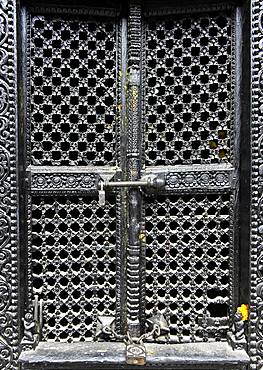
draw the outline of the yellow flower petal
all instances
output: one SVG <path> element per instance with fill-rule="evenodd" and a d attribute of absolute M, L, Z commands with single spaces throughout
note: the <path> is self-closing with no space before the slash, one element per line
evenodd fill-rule
<path fill-rule="evenodd" d="M 242 304 L 241 306 L 237 308 L 237 312 L 241 314 L 242 316 L 242 321 L 247 321 L 249 317 L 249 308 L 248 304 Z"/>

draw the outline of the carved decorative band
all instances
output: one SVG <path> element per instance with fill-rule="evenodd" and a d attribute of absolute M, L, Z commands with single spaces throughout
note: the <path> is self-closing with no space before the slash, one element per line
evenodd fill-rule
<path fill-rule="evenodd" d="M 49 192 L 72 192 L 70 191 L 76 192 L 95 191 L 98 186 L 98 177 L 93 174 L 83 174 L 80 173 L 76 174 L 32 174 L 31 179 L 30 193 Z"/>
<path fill-rule="evenodd" d="M 213 172 L 203 171 L 201 172 L 192 172 L 184 173 L 170 172 L 166 177 L 166 187 L 168 191 L 170 189 L 184 191 L 190 190 L 191 192 L 193 189 L 206 191 L 211 190 L 209 191 L 215 190 L 220 191 L 230 189 L 232 181 L 232 176 L 231 172 L 225 172 L 219 171 Z"/>
<path fill-rule="evenodd" d="M 185 14 L 187 10 L 188 15 L 189 14 L 194 13 L 198 13 L 225 10 L 230 10 L 235 8 L 236 2 L 237 1 L 232 0 L 228 2 L 220 2 L 212 4 L 206 4 L 200 5 L 199 3 L 196 5 L 192 3 L 190 7 L 189 4 L 188 4 L 184 6 L 180 5 L 181 6 L 154 7 L 154 6 L 147 8 L 144 10 L 144 14 L 146 17 L 159 16 L 163 16 L 181 14 Z"/>
<path fill-rule="evenodd" d="M 234 187 L 234 171 L 232 167 L 227 167 L 220 169 L 215 169 L 214 166 L 206 166 L 208 167 L 200 166 L 178 166 L 173 168 L 168 169 L 166 173 L 161 172 L 161 169 L 155 168 L 153 167 L 148 169 L 145 174 L 151 173 L 164 176 L 166 180 L 165 191 L 176 193 L 184 193 L 191 192 L 195 191 L 200 193 L 215 192 L 226 192 L 230 190 Z"/>
<path fill-rule="evenodd" d="M 17 105 L 17 93 L 16 36 L 17 32 L 16 27 L 16 0 L 0 0 L 0 109 L 0 221 L 0 312 L 0 369 L 9 370 L 17 369 L 17 360 L 19 353 L 19 327 L 18 288 L 19 284 L 18 271 L 18 242 L 17 233 L 18 229 L 17 224 L 18 219 L 17 198 L 17 177 L 16 179 L 17 159 L 16 153 L 17 117 L 16 113 Z"/>
<path fill-rule="evenodd" d="M 59 14 L 80 15 L 87 15 L 96 16 L 111 17 L 115 17 L 120 14 L 118 13 L 116 9 L 112 8 L 93 8 L 91 7 L 87 8 L 83 7 L 79 8 L 75 7 L 64 7 L 60 6 L 54 7 L 49 7 L 41 6 L 39 7 L 29 7 L 29 11 L 32 13 L 41 14 Z"/>
<path fill-rule="evenodd" d="M 28 189 L 31 194 L 47 194 L 54 193 L 59 194 L 68 193 L 72 193 L 76 194 L 81 193 L 94 193 L 98 191 L 99 182 L 102 180 L 110 180 L 115 175 L 115 171 L 96 171 L 82 169 L 82 170 L 59 167 L 51 170 L 43 167 L 32 169 L 28 172 Z"/>
<path fill-rule="evenodd" d="M 263 364 L 263 296 L 262 288 L 263 282 L 262 268 L 263 254 L 263 219 L 262 206 L 263 202 L 262 187 L 262 182 L 263 170 L 262 161 L 263 153 L 262 149 L 263 137 L 262 131 L 263 123 L 263 108 L 262 104 L 263 88 L 262 80 L 263 72 L 262 54 L 263 36 L 263 1 L 253 0 L 251 2 L 251 98 L 251 155 L 251 204 L 250 223 L 251 227 L 250 258 L 250 286 L 251 292 L 250 297 L 249 338 L 250 370 L 261 369 Z"/>

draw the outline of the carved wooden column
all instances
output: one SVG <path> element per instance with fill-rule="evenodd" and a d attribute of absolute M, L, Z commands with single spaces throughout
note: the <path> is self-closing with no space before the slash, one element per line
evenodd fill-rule
<path fill-rule="evenodd" d="M 129 76 L 128 99 L 128 150 L 127 154 L 128 166 L 128 180 L 135 181 L 139 179 L 141 174 L 141 154 L 140 135 L 141 131 L 140 112 L 140 86 L 141 76 L 140 69 L 141 47 L 141 7 L 139 2 L 132 2 L 129 14 L 129 33 L 130 37 L 129 42 Z M 140 240 L 141 216 L 141 190 L 137 188 L 130 188 L 129 193 L 129 238 L 127 250 L 127 310 L 128 330 L 132 336 L 140 336 L 140 312 L 141 290 L 141 276 L 140 272 L 141 266 L 141 244 Z"/>

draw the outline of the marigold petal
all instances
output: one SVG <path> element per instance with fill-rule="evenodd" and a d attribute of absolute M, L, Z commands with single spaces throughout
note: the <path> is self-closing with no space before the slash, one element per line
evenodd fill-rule
<path fill-rule="evenodd" d="M 241 306 L 237 308 L 237 312 L 239 312 L 242 316 L 242 321 L 247 321 L 249 317 L 249 308 L 248 304 L 242 304 Z"/>

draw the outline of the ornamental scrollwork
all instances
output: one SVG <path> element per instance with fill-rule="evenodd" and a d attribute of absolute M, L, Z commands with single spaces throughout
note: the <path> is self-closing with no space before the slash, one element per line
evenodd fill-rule
<path fill-rule="evenodd" d="M 6 9 L 8 4 L 8 0 L 0 0 L 0 6 L 3 8 L 1 9 Z"/>
<path fill-rule="evenodd" d="M 263 137 L 262 135 L 259 139 L 258 144 L 258 149 L 260 157 L 261 159 L 263 156 Z"/>
<path fill-rule="evenodd" d="M 1 45 L 6 41 L 8 34 L 8 21 L 7 14 L 6 14 L 1 11 L 0 14 L 0 45 Z M 3 2 L 2 3 L 3 5 Z"/>
<path fill-rule="evenodd" d="M 10 134 L 8 130 L 8 120 L 4 117 L 0 117 L 0 143 L 3 148 L 5 144 L 8 139 L 9 139 L 10 135 Z M 0 67 L 0 74 L 1 72 L 1 65 Z M 8 170 L 8 165 L 7 168 Z"/>
<path fill-rule="evenodd" d="M 260 307 L 258 311 L 258 319 L 256 331 L 257 333 L 258 339 L 262 340 L 263 338 L 263 307 Z M 263 291 L 259 292 L 262 293 L 262 292 Z"/>
<path fill-rule="evenodd" d="M 0 238 L 1 248 L 0 250 L 4 247 L 9 239 L 10 227 L 9 219 L 1 212 L 0 213 Z"/>
<path fill-rule="evenodd" d="M 263 3 L 258 0 L 252 0 L 252 7 L 251 17 L 252 25 L 252 48 L 251 52 L 252 58 L 251 89 L 252 101 L 251 128 L 252 136 L 251 191 L 252 195 L 251 200 L 251 248 L 250 252 L 251 270 L 251 291 L 250 324 L 250 334 L 249 349 L 251 361 L 250 369 L 259 369 L 263 359 L 263 207 L 262 184 L 263 168 L 262 164 L 263 156 L 263 137 L 262 133 L 263 121 L 263 108 L 262 104 L 263 82 L 262 46 L 263 44 Z"/>
<path fill-rule="evenodd" d="M 0 72 L 4 74 L 7 73 L 7 59 L 8 55 L 6 51 L 1 49 L 0 52 Z"/>
<path fill-rule="evenodd" d="M 0 114 L 3 113 L 5 113 L 8 107 L 8 101 L 9 99 L 7 86 L 2 81 L 2 85 L 0 85 Z"/>
<path fill-rule="evenodd" d="M 18 349 L 19 340 L 18 335 L 19 331 L 18 326 L 18 297 L 17 293 L 18 289 L 17 262 L 18 258 L 17 251 L 17 195 L 16 172 L 16 135 L 17 131 L 16 126 L 17 121 L 16 114 L 16 94 L 17 89 L 16 70 L 16 0 L 0 0 L 0 369 L 11 370 L 17 369 Z"/>
<path fill-rule="evenodd" d="M 0 311 L 2 311 L 6 310 L 6 309 L 9 304 L 9 300 L 8 300 L 10 293 L 11 295 L 10 285 L 9 287 L 5 279 L 1 276 L 0 277 Z"/>
<path fill-rule="evenodd" d="M 4 148 L 0 147 L 0 181 L 2 181 L 6 180 L 9 172 L 8 170 L 9 166 L 9 156 L 7 152 Z"/>
<path fill-rule="evenodd" d="M 0 369 L 5 369 L 5 370 L 9 369 L 13 369 L 12 364 L 13 357 L 12 355 L 12 351 L 11 349 L 6 343 L 2 342 L 1 337 L 0 338 Z"/>

